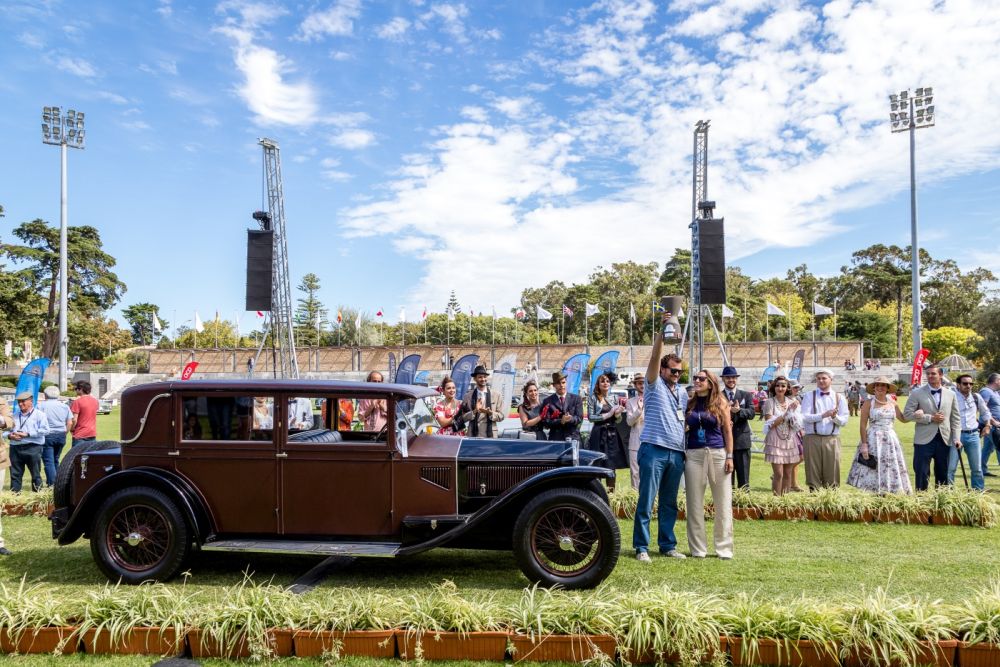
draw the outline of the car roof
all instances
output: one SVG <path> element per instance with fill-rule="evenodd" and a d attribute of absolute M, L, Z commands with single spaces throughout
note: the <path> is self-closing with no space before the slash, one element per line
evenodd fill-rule
<path fill-rule="evenodd" d="M 402 398 L 418 398 L 437 395 L 437 390 L 419 385 L 379 383 L 339 380 L 279 379 L 235 379 L 170 381 L 136 385 L 125 390 L 123 396 L 134 393 L 146 393 L 152 389 L 157 393 L 183 391 L 227 392 L 268 393 L 278 392 L 289 393 L 347 393 L 357 396 L 384 396 L 389 393 Z"/>

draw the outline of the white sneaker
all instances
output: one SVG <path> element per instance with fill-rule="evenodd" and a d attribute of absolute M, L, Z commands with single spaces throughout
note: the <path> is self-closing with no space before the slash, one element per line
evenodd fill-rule
<path fill-rule="evenodd" d="M 647 551 L 640 551 L 636 553 L 636 560 L 643 563 L 651 563 L 651 559 Z"/>
<path fill-rule="evenodd" d="M 675 549 L 672 549 L 663 554 L 663 555 L 670 558 L 681 559 L 686 559 L 686 556 L 682 553 Z"/>

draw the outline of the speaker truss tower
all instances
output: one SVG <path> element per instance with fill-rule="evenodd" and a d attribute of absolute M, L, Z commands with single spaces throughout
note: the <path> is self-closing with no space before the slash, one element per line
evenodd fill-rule
<path fill-rule="evenodd" d="M 274 233 L 272 268 L 272 302 L 265 326 L 266 334 L 257 353 L 258 360 L 266 340 L 270 337 L 274 377 L 299 378 L 299 372 L 295 345 L 285 217 L 279 146 L 275 141 L 264 137 L 258 141 L 263 149 L 263 164 L 267 210 L 253 214 L 264 230 L 272 229 Z"/>

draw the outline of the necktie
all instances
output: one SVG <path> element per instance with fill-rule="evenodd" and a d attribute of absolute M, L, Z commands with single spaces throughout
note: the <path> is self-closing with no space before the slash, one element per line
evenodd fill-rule
<path fill-rule="evenodd" d="M 731 390 L 727 390 L 726 394 L 729 401 L 733 401 L 734 400 L 734 396 L 732 391 Z"/>

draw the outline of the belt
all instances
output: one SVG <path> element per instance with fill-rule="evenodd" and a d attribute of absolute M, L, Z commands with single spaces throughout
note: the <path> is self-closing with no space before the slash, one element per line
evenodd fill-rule
<path fill-rule="evenodd" d="M 980 429 L 962 429 L 962 433 L 964 434 L 969 433 L 978 433 Z"/>

